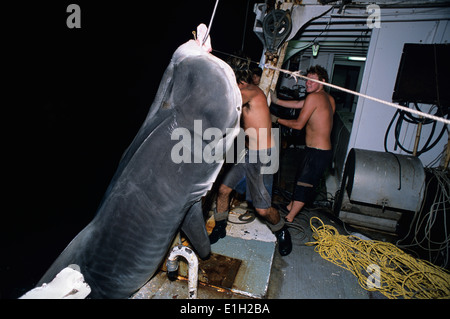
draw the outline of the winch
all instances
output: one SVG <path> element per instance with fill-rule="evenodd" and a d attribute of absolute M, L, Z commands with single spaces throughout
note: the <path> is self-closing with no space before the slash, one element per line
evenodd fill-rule
<path fill-rule="evenodd" d="M 362 226 L 379 230 L 395 233 L 400 219 L 404 213 L 412 213 L 420 210 L 424 196 L 425 182 L 425 171 L 419 158 L 411 156 L 352 148 L 348 154 L 342 179 L 340 191 L 336 197 L 334 212 L 344 222 L 358 226 Z"/>
<path fill-rule="evenodd" d="M 279 48 L 290 33 L 292 29 L 292 24 L 290 12 L 289 10 L 273 9 L 266 14 L 267 10 L 267 4 L 261 4 L 256 8 L 255 12 L 257 16 L 255 22 L 254 31 L 263 44 L 265 50 L 267 55 L 275 56 Z"/>

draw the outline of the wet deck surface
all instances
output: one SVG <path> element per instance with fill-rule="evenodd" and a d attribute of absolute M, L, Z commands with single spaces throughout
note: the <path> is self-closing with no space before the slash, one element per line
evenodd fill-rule
<path fill-rule="evenodd" d="M 310 217 L 318 217 L 327 225 L 332 225 L 342 234 L 347 234 L 346 230 L 339 224 L 335 222 L 333 215 L 324 207 L 305 207 L 296 217 L 294 221 L 296 228 L 290 228 L 293 246 L 291 254 L 283 257 L 276 251 L 274 256 L 267 298 L 272 299 L 359 299 L 385 298 L 381 294 L 367 291 L 360 286 L 357 279 L 352 273 L 325 260 L 314 250 L 314 246 L 306 246 L 305 243 L 315 241 L 312 237 L 312 231 L 310 227 Z M 276 182 L 279 189 L 291 192 L 295 181 L 296 164 L 299 160 L 301 149 L 285 149 L 280 157 L 280 175 Z M 339 186 L 336 182 L 336 178 L 328 174 L 324 186 L 321 199 L 320 193 L 317 199 L 325 201 L 334 195 Z M 274 195 L 274 201 L 282 202 L 287 200 L 279 195 Z"/>
<path fill-rule="evenodd" d="M 365 290 L 358 283 L 357 279 L 352 273 L 329 262 L 324 259 L 315 251 L 313 246 L 305 246 L 306 242 L 313 241 L 312 232 L 309 226 L 309 218 L 315 216 L 321 218 L 324 223 L 332 225 L 340 230 L 340 227 L 328 219 L 326 215 L 319 211 L 305 211 L 301 215 L 296 217 L 296 222 L 303 226 L 305 230 L 303 233 L 296 229 L 290 229 L 293 243 L 293 249 L 290 255 L 282 257 L 278 252 L 275 253 L 268 293 L 267 298 L 273 299 L 366 299 L 379 297 L 373 293 Z"/>

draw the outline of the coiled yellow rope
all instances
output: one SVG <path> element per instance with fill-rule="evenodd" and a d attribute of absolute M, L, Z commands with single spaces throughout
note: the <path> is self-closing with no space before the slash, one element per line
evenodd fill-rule
<path fill-rule="evenodd" d="M 340 235 L 335 227 L 325 224 L 317 217 L 311 217 L 310 224 L 313 234 L 313 238 L 317 241 L 305 243 L 309 246 L 315 246 L 315 251 L 319 253 L 321 257 L 339 266 L 350 271 L 356 276 L 361 287 L 370 291 L 378 291 L 389 298 L 450 298 L 450 275 L 447 271 L 424 260 L 414 258 L 392 244 L 373 240 L 363 240 L 354 236 Z M 315 220 L 321 224 L 317 227 L 312 225 Z"/>

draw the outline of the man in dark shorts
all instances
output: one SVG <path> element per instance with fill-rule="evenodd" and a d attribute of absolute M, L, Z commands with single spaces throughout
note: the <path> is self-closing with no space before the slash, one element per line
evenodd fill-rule
<path fill-rule="evenodd" d="M 297 182 L 294 189 L 292 201 L 287 205 L 288 215 L 285 217 L 288 222 L 292 222 L 295 216 L 299 213 L 306 203 L 314 193 L 314 188 L 317 187 L 326 168 L 331 163 L 332 155 L 332 150 L 330 137 L 333 124 L 333 117 L 335 110 L 335 102 L 333 97 L 324 91 L 324 84 L 309 80 L 305 82 L 307 95 L 306 99 L 298 101 L 293 101 L 279 100 L 271 91 L 271 100 L 276 104 L 285 107 L 302 109 L 297 119 L 290 120 L 277 118 L 272 116 L 273 121 L 282 125 L 299 130 L 305 127 L 305 138 L 306 144 L 304 160 L 298 170 L 297 177 Z M 327 71 L 322 67 L 318 65 L 310 67 L 307 71 L 307 77 L 324 82 L 328 82 L 328 76 Z"/>
<path fill-rule="evenodd" d="M 247 138 L 245 161 L 234 164 L 225 177 L 223 182 L 219 188 L 214 215 L 216 225 L 209 237 L 211 244 L 226 236 L 226 228 L 229 210 L 230 194 L 234 189 L 241 193 L 246 192 L 247 199 L 251 200 L 256 212 L 266 220 L 267 224 L 277 238 L 279 253 L 284 256 L 289 254 L 292 249 L 291 238 L 284 220 L 276 209 L 271 206 L 273 175 L 277 172 L 270 168 L 272 164 L 268 159 L 278 161 L 278 153 L 275 147 L 275 141 L 271 133 L 272 124 L 266 97 L 262 90 L 252 83 L 252 74 L 247 61 L 235 58 L 229 63 L 235 72 L 237 82 L 242 94 L 243 108 L 241 122 Z"/>
<path fill-rule="evenodd" d="M 311 148 L 306 146 L 303 159 L 297 173 L 296 180 L 296 185 L 292 196 L 293 200 L 303 203 L 309 202 L 314 194 L 314 190 L 319 184 L 322 176 L 327 167 L 331 163 L 332 157 L 332 150 L 323 150 L 315 148 Z M 292 220 L 287 215 L 287 220 L 290 221 Z M 294 213 L 290 215 L 295 218 Z"/>

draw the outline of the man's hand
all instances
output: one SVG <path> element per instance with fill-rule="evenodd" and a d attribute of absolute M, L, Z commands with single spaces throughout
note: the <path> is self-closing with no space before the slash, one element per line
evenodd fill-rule
<path fill-rule="evenodd" d="M 272 114 L 271 115 L 271 120 L 273 123 L 277 123 L 278 125 L 278 119 L 280 118 Z"/>

